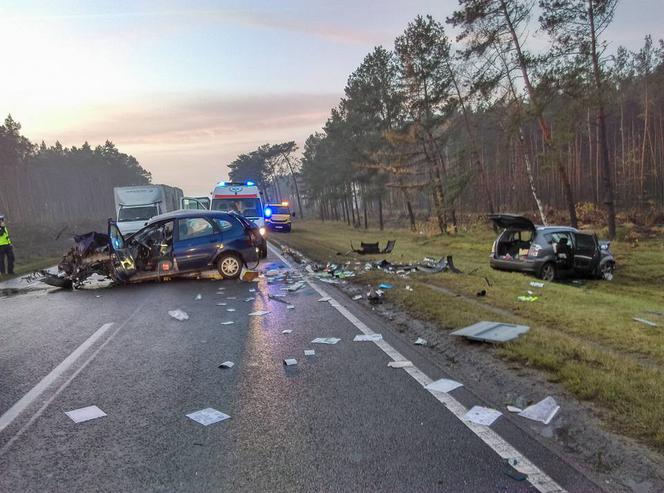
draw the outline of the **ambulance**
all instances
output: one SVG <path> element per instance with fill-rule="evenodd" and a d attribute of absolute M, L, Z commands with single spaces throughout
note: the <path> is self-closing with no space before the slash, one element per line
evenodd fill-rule
<path fill-rule="evenodd" d="M 256 224 L 259 228 L 260 234 L 265 238 L 267 232 L 265 218 L 265 212 L 263 202 L 262 195 L 259 189 L 253 181 L 240 182 L 222 181 L 215 186 L 211 197 L 210 206 L 211 210 L 239 213 Z M 261 254 L 262 258 L 267 257 L 267 252 L 266 243 L 264 243 L 264 250 Z"/>
<path fill-rule="evenodd" d="M 283 201 L 280 203 L 268 204 L 265 210 L 265 219 L 268 230 L 279 230 L 287 232 L 291 232 L 292 222 L 292 215 L 288 201 Z"/>

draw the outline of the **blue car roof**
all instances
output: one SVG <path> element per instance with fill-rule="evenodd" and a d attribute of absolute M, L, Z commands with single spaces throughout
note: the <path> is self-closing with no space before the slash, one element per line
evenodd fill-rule
<path fill-rule="evenodd" d="M 148 223 L 149 224 L 165 220 L 183 218 L 194 217 L 217 218 L 227 217 L 232 214 L 222 211 L 218 211 L 194 209 L 183 209 L 162 214 L 151 218 Z"/>

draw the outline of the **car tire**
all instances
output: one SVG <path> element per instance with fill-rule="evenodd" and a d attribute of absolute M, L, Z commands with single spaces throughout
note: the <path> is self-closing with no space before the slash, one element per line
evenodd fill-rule
<path fill-rule="evenodd" d="M 544 264 L 540 270 L 539 277 L 544 280 L 549 282 L 553 282 L 557 277 L 557 270 L 555 264 L 551 262 L 547 262 L 549 263 Z"/>
<path fill-rule="evenodd" d="M 236 279 L 240 277 L 242 270 L 242 262 L 239 256 L 233 253 L 227 253 L 220 256 L 217 261 L 217 268 L 220 274 L 226 279 Z"/>
<path fill-rule="evenodd" d="M 284 229 L 285 232 L 291 232 L 291 226 L 289 225 L 290 226 L 286 226 Z"/>
<path fill-rule="evenodd" d="M 259 254 L 260 259 L 266 259 L 268 254 L 267 245 L 265 245 L 260 248 L 260 256 Z"/>

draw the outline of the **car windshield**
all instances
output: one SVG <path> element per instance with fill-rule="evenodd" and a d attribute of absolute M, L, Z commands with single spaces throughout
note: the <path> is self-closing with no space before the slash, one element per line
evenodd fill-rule
<path fill-rule="evenodd" d="M 148 205 L 150 206 L 130 207 L 123 207 L 119 209 L 118 216 L 118 222 L 138 221 L 143 220 L 148 220 L 158 214 L 156 205 Z"/>
<path fill-rule="evenodd" d="M 269 206 L 272 211 L 272 214 L 282 214 L 289 215 L 290 211 L 288 207 L 284 206 L 274 205 L 276 206 Z"/>
<path fill-rule="evenodd" d="M 255 197 L 249 198 L 232 198 L 218 199 L 216 198 L 212 200 L 212 210 L 231 212 L 232 211 L 237 212 L 247 217 L 253 218 L 262 216 L 261 211 L 261 202 L 259 198 Z"/>

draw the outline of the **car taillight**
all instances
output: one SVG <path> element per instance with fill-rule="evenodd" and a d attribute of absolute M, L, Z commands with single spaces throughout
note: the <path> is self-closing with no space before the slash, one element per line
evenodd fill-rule
<path fill-rule="evenodd" d="M 537 257 L 539 253 L 539 252 L 542 248 L 540 244 L 532 243 L 530 247 L 528 252 L 528 256 L 531 257 Z"/>

